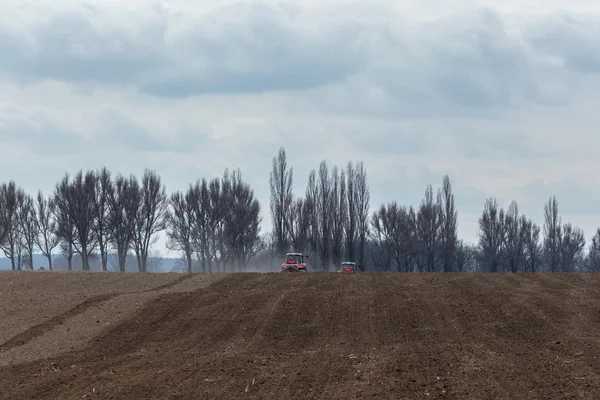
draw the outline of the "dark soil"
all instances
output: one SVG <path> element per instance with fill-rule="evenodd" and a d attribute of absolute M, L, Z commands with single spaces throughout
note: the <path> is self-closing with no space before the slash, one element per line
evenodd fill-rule
<path fill-rule="evenodd" d="M 276 274 L 229 274 L 207 286 L 163 294 L 159 292 L 126 319 L 103 330 L 84 345 L 54 357 L 14 363 L 0 368 L 0 397 L 6 399 L 334 399 L 382 398 L 389 399 L 531 399 L 600 398 L 600 275 L 521 274 L 341 274 L 334 273 Z M 67 323 L 70 316 L 109 299 L 95 296 L 82 305 L 72 303 L 73 313 L 62 310 L 36 326 L 24 326 L 16 339 L 7 338 L 0 349 L 27 345 L 27 340 L 38 338 L 47 324 Z M 38 294 L 45 297 L 69 275 L 29 274 L 27 279 L 39 279 Z M 110 283 L 103 282 L 103 291 L 115 302 Z M 82 290 L 94 285 L 93 279 L 82 278 Z M 162 284 L 178 284 L 171 275 Z M 166 288 L 155 282 L 152 288 Z"/>

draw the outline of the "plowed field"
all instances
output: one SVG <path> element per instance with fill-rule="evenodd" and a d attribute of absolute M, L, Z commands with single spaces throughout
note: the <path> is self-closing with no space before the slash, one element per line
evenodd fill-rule
<path fill-rule="evenodd" d="M 0 398 L 7 399 L 345 399 L 368 398 L 407 399 L 529 399 L 600 398 L 600 275 L 522 274 L 350 274 L 328 273 L 288 274 L 130 274 L 106 273 L 9 272 L 0 274 Z"/>

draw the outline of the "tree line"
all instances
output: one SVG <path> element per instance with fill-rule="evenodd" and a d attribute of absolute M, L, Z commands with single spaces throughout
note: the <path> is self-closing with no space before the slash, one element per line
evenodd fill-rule
<path fill-rule="evenodd" d="M 241 272 L 259 247 L 260 207 L 252 189 L 243 181 L 240 170 L 230 173 L 227 169 L 221 178 L 199 180 L 185 192 L 180 191 L 167 195 L 165 186 L 156 172 L 146 169 L 140 180 L 133 174 L 126 176 L 119 174 L 113 177 L 106 167 L 96 171 L 79 171 L 71 178 L 67 173 L 51 193 L 45 196 L 40 190 L 35 197 L 28 194 L 13 181 L 3 184 L 0 188 L 0 248 L 10 261 L 13 270 L 33 269 L 33 253 L 37 250 L 47 258 L 49 269 L 53 268 L 53 251 L 65 256 L 71 271 L 74 256 L 80 256 L 83 270 L 90 270 L 90 258 L 100 258 L 103 271 L 108 270 L 108 256 L 112 253 L 117 255 L 119 271 L 125 271 L 128 256 L 134 253 L 139 272 L 147 272 L 151 246 L 157 242 L 159 232 L 166 231 L 169 247 L 183 253 L 187 262 L 188 272 L 192 272 L 193 261 L 197 260 L 204 271 L 228 271 L 228 267 L 238 267 Z"/>
<path fill-rule="evenodd" d="M 293 168 L 287 165 L 286 151 L 282 148 L 274 159 L 270 179 L 271 186 L 272 248 L 280 257 L 287 251 L 305 251 L 315 255 L 316 262 L 324 271 L 331 271 L 343 260 L 358 262 L 360 270 L 415 272 L 571 272 L 600 271 L 600 227 L 596 232 L 587 252 L 584 231 L 570 223 L 563 223 L 555 196 L 550 198 L 544 209 L 545 220 L 542 227 L 520 212 L 516 201 L 512 201 L 507 210 L 502 209 L 494 196 L 486 200 L 479 221 L 478 243 L 467 243 L 458 237 L 458 215 L 450 179 L 447 175 L 443 177 L 441 187 L 434 192 L 432 184 L 426 187 L 423 200 L 418 206 L 402 205 L 395 201 L 383 204 L 370 214 L 370 198 L 364 164 L 348 162 L 345 169 L 332 168 L 323 160 L 317 170 L 311 170 L 305 196 L 295 197 L 293 193 Z"/>
<path fill-rule="evenodd" d="M 73 265 L 73 257 L 80 257 L 82 270 L 90 270 L 90 260 L 98 259 L 103 270 L 108 270 L 109 256 L 116 256 L 119 271 L 126 271 L 126 261 L 133 256 L 139 272 L 147 272 L 152 247 L 161 233 L 165 233 L 168 248 L 180 254 L 188 272 L 244 272 L 252 262 L 261 270 L 277 270 L 286 252 L 302 252 L 310 255 L 309 270 L 335 271 L 342 261 L 355 261 L 363 271 L 438 272 L 573 272 L 600 271 L 600 227 L 587 248 L 583 230 L 569 223 L 563 223 L 555 196 L 550 198 L 544 208 L 545 219 L 541 227 L 519 211 L 518 205 L 514 200 L 505 211 L 493 197 L 486 200 L 479 222 L 479 239 L 477 243 L 467 243 L 458 237 L 458 216 L 450 179 L 446 174 L 435 193 L 432 184 L 426 187 L 423 200 L 418 206 L 402 205 L 395 201 L 382 204 L 372 212 L 366 169 L 363 162 L 349 162 L 342 168 L 323 162 L 310 171 L 304 194 L 298 197 L 294 192 L 294 169 L 288 165 L 285 149 L 281 148 L 273 160 L 269 177 L 272 230 L 261 234 L 263 210 L 249 184 L 245 182 L 239 169 L 232 172 L 226 169 L 221 177 L 199 179 L 186 189 L 169 194 L 156 171 L 146 169 L 140 180 L 134 175 L 113 174 L 106 168 L 78 172 L 72 177 L 66 173 L 51 193 L 29 195 L 13 181 L 0 185 L 0 248 L 10 261 L 13 270 L 33 269 L 33 253 L 38 252 L 47 257 L 49 269 L 53 269 L 53 254 L 60 254 L 66 258 L 69 271 Z"/>

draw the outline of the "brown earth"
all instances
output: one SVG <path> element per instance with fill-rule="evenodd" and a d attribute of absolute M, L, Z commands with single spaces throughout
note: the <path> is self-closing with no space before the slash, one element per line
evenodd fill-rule
<path fill-rule="evenodd" d="M 101 273 L 0 273 L 0 333 L 0 397 L 4 399 L 334 399 L 376 398 L 529 399 L 600 398 L 600 275 L 498 274 L 224 274 L 168 275 Z"/>

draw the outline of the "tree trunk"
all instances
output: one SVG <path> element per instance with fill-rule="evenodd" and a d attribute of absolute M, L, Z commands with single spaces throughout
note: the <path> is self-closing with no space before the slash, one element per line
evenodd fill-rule
<path fill-rule="evenodd" d="M 120 273 L 121 272 L 125 272 L 126 260 L 126 256 L 127 256 L 126 252 L 124 255 L 122 249 L 118 249 L 119 268 Z"/>
<path fill-rule="evenodd" d="M 140 252 L 139 253 L 136 249 L 136 258 L 138 267 L 138 271 L 141 272 L 142 272 L 143 267 L 142 266 L 142 262 Z"/>
<path fill-rule="evenodd" d="M 107 257 L 106 250 L 101 250 L 102 272 L 103 271 L 107 271 L 107 266 L 108 262 Z"/>
<path fill-rule="evenodd" d="M 14 272 L 17 268 L 16 269 L 15 257 L 14 247 L 12 244 L 11 246 L 11 257 L 10 257 L 12 269 Z"/>
<path fill-rule="evenodd" d="M 213 266 L 212 261 L 206 250 L 203 250 L 203 257 L 204 261 L 207 266 L 209 274 L 213 272 Z"/>
<path fill-rule="evenodd" d="M 88 255 L 87 250 L 87 244 L 82 244 L 81 249 L 82 269 L 84 271 L 89 271 Z"/>

